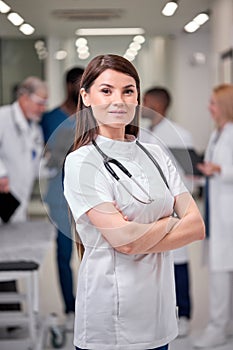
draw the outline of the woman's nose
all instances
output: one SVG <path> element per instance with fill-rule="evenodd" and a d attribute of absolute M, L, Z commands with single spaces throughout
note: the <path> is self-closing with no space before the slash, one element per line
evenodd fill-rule
<path fill-rule="evenodd" d="M 124 97 L 121 92 L 116 92 L 113 97 L 113 103 L 116 104 L 123 104 L 124 102 Z"/>

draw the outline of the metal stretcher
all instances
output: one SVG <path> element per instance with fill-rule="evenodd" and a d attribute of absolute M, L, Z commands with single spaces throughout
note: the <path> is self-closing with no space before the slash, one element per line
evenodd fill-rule
<path fill-rule="evenodd" d="M 53 227 L 49 222 L 42 220 L 31 221 L 20 223 L 0 224 L 0 282 L 16 280 L 24 280 L 25 293 L 11 292 L 0 292 L 0 304 L 21 303 L 24 307 L 18 311 L 0 311 L 0 328 L 3 329 L 26 327 L 26 335 L 16 339 L 11 336 L 7 337 L 6 335 L 0 336 L 0 350 L 26 349 L 41 350 L 44 348 L 44 343 L 49 329 L 54 326 L 54 336 L 60 336 L 61 342 L 53 342 L 58 349 L 63 342 L 62 335 L 56 332 L 55 318 L 51 315 L 43 319 L 39 315 L 39 299 L 38 272 L 47 251 L 51 245 L 55 235 Z"/>

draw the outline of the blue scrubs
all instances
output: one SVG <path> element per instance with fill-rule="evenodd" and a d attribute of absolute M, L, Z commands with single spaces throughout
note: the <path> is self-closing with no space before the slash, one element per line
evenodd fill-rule
<path fill-rule="evenodd" d="M 56 175 L 49 179 L 47 194 L 44 199 L 49 207 L 49 215 L 57 229 L 57 258 L 58 272 L 60 284 L 64 302 L 64 313 L 74 312 L 75 308 L 75 299 L 73 291 L 73 282 L 72 271 L 70 265 L 73 244 L 71 234 L 71 229 L 67 203 L 63 195 L 62 176 L 62 169 L 61 169 L 64 158 L 68 150 L 67 147 L 67 138 L 62 138 L 59 133 L 65 132 L 68 130 L 73 129 L 74 125 L 74 119 L 70 118 L 58 107 L 51 111 L 44 114 L 42 118 L 41 125 L 43 130 L 45 142 L 48 145 L 53 157 L 53 150 L 57 155 L 56 148 L 57 142 L 59 137 L 59 149 L 64 149 L 59 155 L 60 159 L 57 159 L 54 166 L 58 166 Z"/>

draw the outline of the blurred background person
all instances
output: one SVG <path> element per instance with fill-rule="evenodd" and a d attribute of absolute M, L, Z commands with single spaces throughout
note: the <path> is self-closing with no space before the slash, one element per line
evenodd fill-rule
<path fill-rule="evenodd" d="M 142 117 L 148 118 L 150 120 L 150 124 L 148 130 L 141 131 L 140 140 L 146 142 L 153 143 L 157 142 L 168 148 L 193 148 L 193 142 L 191 134 L 185 129 L 173 121 L 166 119 L 168 109 L 171 103 L 171 97 L 170 93 L 165 87 L 155 86 L 144 92 L 143 99 L 143 106 L 147 108 L 143 110 Z M 191 302 L 190 289 L 189 266 L 188 248 L 186 246 L 173 251 L 174 259 L 174 267 L 175 277 L 176 293 L 179 319 L 178 323 L 179 329 L 179 336 L 183 337 L 187 335 L 189 331 L 189 321 L 191 317 Z M 187 181 L 185 181 L 186 187 L 187 185 Z"/>
<path fill-rule="evenodd" d="M 208 188 L 209 210 L 209 228 L 210 232 L 209 243 L 209 276 L 210 280 L 209 289 L 209 322 L 201 337 L 196 341 L 194 345 L 199 348 L 209 348 L 224 344 L 227 340 L 227 333 L 230 322 L 230 311 L 232 311 L 233 283 L 233 256 L 232 252 L 233 242 L 233 217 L 232 213 L 233 193 L 233 85 L 224 84 L 214 88 L 212 94 L 209 105 L 209 110 L 215 125 L 215 129 L 211 135 L 205 156 L 205 162 L 198 167 L 208 179 L 209 184 Z"/>
<path fill-rule="evenodd" d="M 0 192 L 6 193 L 10 192 L 19 200 L 20 204 L 13 215 L 11 221 L 17 222 L 27 221 L 27 211 L 35 178 L 39 176 L 39 163 L 41 158 L 43 147 L 43 136 L 41 128 L 38 124 L 46 108 L 48 95 L 45 82 L 36 77 L 31 76 L 25 79 L 17 88 L 17 99 L 13 104 L 0 107 Z M 16 291 L 16 287 L 15 282 L 0 282 L 0 291 Z M 14 310 L 19 308 L 14 304 L 5 304 L 1 306 L 1 310 Z"/>
<path fill-rule="evenodd" d="M 20 205 L 13 216 L 12 221 L 25 221 L 27 217 L 27 209 L 35 178 L 38 177 L 39 163 L 41 157 L 43 146 L 43 137 L 40 126 L 38 124 L 46 108 L 48 95 L 46 84 L 37 77 L 27 77 L 19 86 L 17 92 L 17 99 L 13 104 L 0 107 L 0 192 L 12 192 L 20 202 Z"/>
<path fill-rule="evenodd" d="M 45 196 L 45 201 L 49 207 L 49 214 L 56 227 L 57 233 L 57 262 L 59 279 L 64 305 L 64 310 L 66 317 L 66 330 L 73 330 L 74 324 L 75 299 L 73 289 L 73 281 L 72 270 L 70 265 L 71 261 L 73 244 L 70 220 L 68 213 L 68 207 L 63 194 L 62 179 L 62 165 L 66 155 L 74 139 L 75 116 L 78 100 L 81 77 L 83 73 L 83 69 L 79 67 L 74 67 L 67 72 L 65 77 L 66 89 L 66 99 L 62 104 L 51 111 L 44 114 L 42 118 L 41 124 L 46 145 L 46 149 L 49 153 L 48 167 L 54 170 L 53 176 L 49 178 L 48 183 L 47 192 Z"/>

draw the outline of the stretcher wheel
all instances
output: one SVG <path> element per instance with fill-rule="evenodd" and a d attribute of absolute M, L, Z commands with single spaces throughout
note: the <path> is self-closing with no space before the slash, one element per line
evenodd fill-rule
<path fill-rule="evenodd" d="M 51 328 L 51 343 L 52 347 L 58 349 L 64 347 L 64 346 L 66 342 L 66 336 L 65 329 L 61 329 L 63 328 L 56 326 Z"/>

